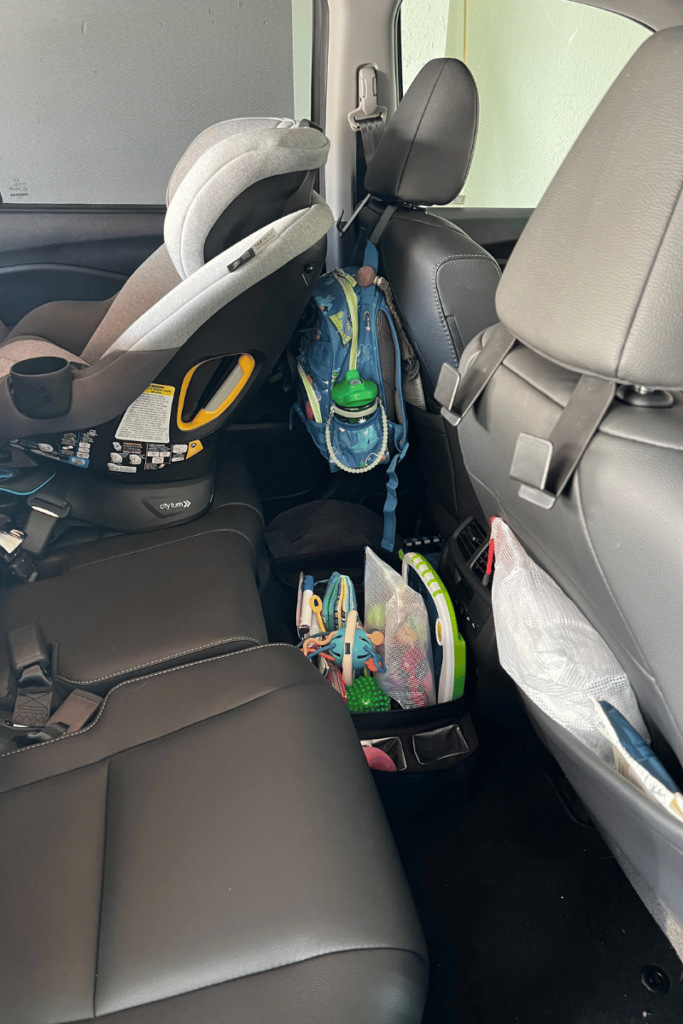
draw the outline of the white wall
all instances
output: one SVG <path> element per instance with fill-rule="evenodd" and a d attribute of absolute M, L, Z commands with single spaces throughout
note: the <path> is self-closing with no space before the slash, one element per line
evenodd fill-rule
<path fill-rule="evenodd" d="M 472 168 L 465 189 L 466 206 L 534 207 L 586 121 L 619 72 L 649 32 L 628 20 L 598 9 L 561 0 L 450 0 L 404 0 L 403 53 L 411 55 L 410 74 L 417 72 L 423 57 L 448 55 L 464 58 L 476 78 L 480 95 L 480 129 Z M 444 11 L 451 17 L 444 34 Z"/>

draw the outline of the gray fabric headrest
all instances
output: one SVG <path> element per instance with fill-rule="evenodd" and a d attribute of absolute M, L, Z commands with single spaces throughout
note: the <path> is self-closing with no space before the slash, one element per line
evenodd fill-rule
<path fill-rule="evenodd" d="M 169 254 L 180 277 L 185 279 L 204 265 L 204 248 L 208 234 L 223 212 L 247 188 L 263 179 L 292 172 L 314 170 L 324 165 L 329 149 L 329 142 L 320 131 L 309 127 L 299 127 L 297 123 L 288 119 L 270 118 L 243 118 L 222 122 L 207 129 L 193 142 L 179 162 L 170 180 L 167 196 L 168 208 L 164 225 L 164 239 Z"/>
<path fill-rule="evenodd" d="M 504 325 L 531 349 L 571 369 L 628 384 L 683 390 L 683 101 L 683 26 L 652 35 L 632 58 L 593 115 L 564 162 L 514 250 L 496 294 L 497 312 Z"/>
<path fill-rule="evenodd" d="M 428 62 L 419 72 L 388 123 L 367 171 L 364 182 L 365 188 L 370 194 L 384 201 L 430 206 L 449 204 L 461 191 L 470 168 L 478 127 L 478 93 L 471 72 L 463 63 L 453 58 L 439 58 Z"/>

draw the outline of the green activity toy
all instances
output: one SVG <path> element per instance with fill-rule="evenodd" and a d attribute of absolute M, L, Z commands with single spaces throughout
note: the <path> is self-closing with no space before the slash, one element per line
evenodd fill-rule
<path fill-rule="evenodd" d="M 363 674 L 355 679 L 346 689 L 346 697 L 349 713 L 361 713 L 391 710 L 391 699 L 381 688 L 372 676 L 368 674 Z"/>

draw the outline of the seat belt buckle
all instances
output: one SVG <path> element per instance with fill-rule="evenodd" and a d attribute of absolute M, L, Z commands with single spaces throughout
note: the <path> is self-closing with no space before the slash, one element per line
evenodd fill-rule
<path fill-rule="evenodd" d="M 521 484 L 518 494 L 520 498 L 547 510 L 553 507 L 557 499 L 557 495 L 546 489 L 548 476 L 554 452 L 554 445 L 550 440 L 522 432 L 518 437 L 514 451 L 509 474 L 511 478 Z"/>
<path fill-rule="evenodd" d="M 46 727 L 58 730 L 63 733 L 71 733 L 80 730 L 95 716 L 103 701 L 102 696 L 79 689 L 74 689 L 61 705 L 46 722 Z"/>
<path fill-rule="evenodd" d="M 58 520 L 65 518 L 71 513 L 71 506 L 66 500 L 53 496 L 38 493 L 27 498 L 27 503 L 31 511 L 25 526 L 24 550 L 34 557 L 42 556 L 49 543 Z"/>
<path fill-rule="evenodd" d="M 51 650 L 40 627 L 34 622 L 10 631 L 7 637 L 7 644 L 10 666 L 16 681 L 17 690 L 11 724 L 28 729 L 44 727 L 50 718 L 53 695 L 53 686 L 49 671 L 51 659 Z"/>
<path fill-rule="evenodd" d="M 25 539 L 25 533 L 17 529 L 0 530 L 0 559 L 5 562 L 11 575 L 20 583 L 33 582 L 38 576 L 32 559 L 28 553 L 22 550 Z"/>
<path fill-rule="evenodd" d="M 13 726 L 29 730 L 42 728 L 47 725 L 50 718 L 53 694 L 51 686 L 40 688 L 23 688 L 18 690 L 11 721 Z"/>

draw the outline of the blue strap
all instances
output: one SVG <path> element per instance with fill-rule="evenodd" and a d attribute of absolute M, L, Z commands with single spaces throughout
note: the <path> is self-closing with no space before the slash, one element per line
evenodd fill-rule
<path fill-rule="evenodd" d="M 363 259 L 364 261 L 364 265 L 369 265 L 377 272 L 379 265 L 379 255 L 377 247 L 372 242 L 368 241 L 365 247 Z"/>
<path fill-rule="evenodd" d="M 404 457 L 409 447 L 407 442 L 393 457 L 387 470 L 387 496 L 384 507 L 384 531 L 381 545 L 384 550 L 392 552 L 395 544 L 397 496 L 398 479 L 396 470 L 398 464 Z"/>

